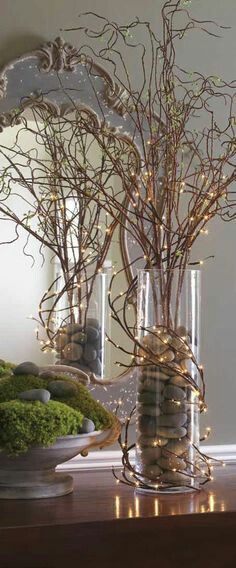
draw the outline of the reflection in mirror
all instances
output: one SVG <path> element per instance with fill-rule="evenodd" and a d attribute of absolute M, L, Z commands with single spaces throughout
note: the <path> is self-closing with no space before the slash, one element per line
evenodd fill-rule
<path fill-rule="evenodd" d="M 54 363 L 70 365 L 88 373 L 92 372 L 102 379 L 114 377 L 120 373 L 115 354 L 117 344 L 127 344 L 127 340 L 110 316 L 108 300 L 109 282 L 114 271 L 119 273 L 114 288 L 114 294 L 120 296 L 127 286 L 125 274 L 123 270 L 118 230 L 119 206 L 127 196 L 124 192 L 120 171 L 129 180 L 136 163 L 136 155 L 128 139 L 116 136 L 100 127 L 94 114 L 87 110 L 74 110 L 59 116 L 45 103 L 32 105 L 21 117 L 21 123 L 5 129 L 0 139 L 0 209 L 2 226 L 1 243 L 0 256 L 4 271 L 4 277 L 1 281 L 1 297 L 5 299 L 0 325 L 2 341 L 1 357 L 14 361 L 33 360 L 40 364 Z"/>

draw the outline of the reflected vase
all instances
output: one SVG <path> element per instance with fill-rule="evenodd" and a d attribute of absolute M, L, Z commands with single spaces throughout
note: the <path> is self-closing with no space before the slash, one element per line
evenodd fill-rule
<path fill-rule="evenodd" d="M 200 393 L 198 363 L 199 359 L 200 323 L 200 271 L 191 269 L 167 271 L 166 270 L 140 270 L 138 274 L 138 304 L 137 308 L 138 346 L 137 412 L 136 433 L 137 437 L 136 450 L 136 470 L 140 481 L 138 491 L 169 493 L 191 491 L 199 487 L 198 477 L 199 419 L 199 397 Z"/>
<path fill-rule="evenodd" d="M 110 278 L 110 269 L 108 268 L 91 277 L 86 283 L 81 282 L 76 275 L 69 275 L 67 289 L 66 293 L 61 293 L 65 279 L 59 274 L 57 289 L 57 296 L 59 299 L 57 303 L 57 308 L 54 319 L 54 346 L 56 354 L 56 364 L 67 365 L 74 367 L 83 371 L 88 374 L 93 373 L 102 379 L 109 372 L 110 366 L 110 352 L 106 340 L 106 335 L 109 335 L 108 293 Z"/>

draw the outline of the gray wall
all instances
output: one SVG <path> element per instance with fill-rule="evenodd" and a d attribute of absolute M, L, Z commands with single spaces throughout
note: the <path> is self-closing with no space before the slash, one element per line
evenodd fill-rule
<path fill-rule="evenodd" d="M 235 340 L 236 332 L 236 265 L 235 248 L 236 224 L 226 224 L 216 221 L 210 227 L 209 237 L 202 237 L 196 256 L 215 254 L 214 261 L 210 260 L 208 264 L 203 270 L 202 312 L 203 316 L 202 349 L 202 360 L 205 366 L 209 412 L 207 419 L 213 430 L 210 442 L 215 444 L 234 443 L 236 439 L 236 422 L 235 418 L 236 386 L 235 378 L 236 356 Z M 159 24 L 159 11 L 162 4 L 161 0 L 96 0 L 1 0 L 0 37 L 0 63 L 4 63 L 10 58 L 36 47 L 44 40 L 54 39 L 60 32 L 60 28 L 74 26 L 79 13 L 87 10 L 91 10 L 126 23 L 137 15 L 151 21 L 153 27 Z M 217 41 L 202 37 L 195 32 L 183 47 L 181 54 L 181 63 L 193 70 L 200 68 L 203 72 L 218 75 L 224 75 L 228 78 L 236 78 L 235 42 L 236 6 L 235 0 L 225 0 L 221 3 L 214 0 L 193 0 L 191 9 L 199 19 L 214 19 L 233 28 L 229 31 L 222 31 L 223 37 Z M 80 40 L 79 33 L 67 34 L 63 36 L 78 45 Z"/>

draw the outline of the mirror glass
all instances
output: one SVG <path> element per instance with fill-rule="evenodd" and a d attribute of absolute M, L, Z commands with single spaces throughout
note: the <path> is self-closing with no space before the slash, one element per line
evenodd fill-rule
<path fill-rule="evenodd" d="M 48 108 L 35 106 L 24 112 L 21 123 L 4 129 L 0 136 L 0 211 L 1 233 L 0 261 L 3 268 L 0 283 L 1 313 L 0 323 L 1 357 L 17 363 L 25 360 L 34 361 L 41 365 L 56 363 L 71 365 L 94 373 L 101 379 L 115 377 L 125 370 L 130 361 L 130 347 L 126 336 L 111 316 L 109 286 L 113 277 L 112 299 L 116 298 L 116 304 L 122 311 L 122 295 L 127 288 L 126 274 L 122 267 L 122 257 L 118 219 L 120 214 L 119 205 L 127 197 L 120 174 L 120 164 L 128 179 L 133 168 L 135 159 L 132 147 L 125 139 L 112 136 L 98 126 L 94 128 L 95 115 L 87 111 L 71 112 L 59 117 Z M 133 307 L 128 305 L 130 321 L 134 318 Z M 117 344 L 125 350 L 117 350 Z"/>

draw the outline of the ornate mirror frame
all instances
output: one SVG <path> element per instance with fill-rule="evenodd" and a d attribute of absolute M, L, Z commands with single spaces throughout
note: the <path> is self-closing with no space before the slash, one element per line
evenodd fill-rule
<path fill-rule="evenodd" d="M 84 55 L 75 47 L 58 37 L 53 41 L 49 41 L 33 51 L 22 55 L 4 65 L 0 72 L 0 134 L 6 128 L 21 123 L 26 110 L 38 105 L 44 105 L 50 108 L 54 116 L 63 116 L 75 108 L 85 113 L 98 128 L 105 128 L 106 132 L 130 146 L 135 157 L 136 173 L 140 171 L 142 159 L 142 142 L 135 121 L 135 113 L 129 106 L 128 96 L 125 90 L 121 89 L 106 70 Z M 124 202 L 127 213 L 121 224 L 119 231 L 119 242 L 121 257 L 128 284 L 133 280 L 134 274 L 133 262 L 137 255 L 137 251 L 126 230 L 129 218 L 130 200 L 133 190 L 131 185 L 129 193 L 124 189 Z M 120 377 L 128 374 L 126 370 Z M 108 383 L 113 382 L 112 378 Z"/>
<path fill-rule="evenodd" d="M 135 126 L 135 118 L 132 112 L 127 113 L 128 103 L 128 97 L 126 92 L 117 86 L 110 74 L 103 68 L 81 54 L 75 47 L 58 37 L 54 41 L 50 41 L 31 52 L 24 54 L 4 65 L 0 72 L 0 132 L 7 127 L 21 122 L 22 110 L 37 104 L 42 101 L 49 105 L 55 115 L 61 116 L 70 110 L 73 105 L 87 112 L 101 127 L 105 125 L 107 131 L 132 146 L 137 158 L 137 163 L 141 164 L 141 146 L 138 132 Z M 125 227 L 127 223 L 127 217 L 120 231 L 120 242 L 121 254 L 128 282 L 129 284 L 134 277 L 133 264 L 133 246 L 129 243 Z M 130 198 L 126 196 L 126 206 L 129 211 Z"/>

